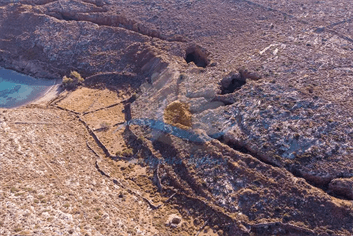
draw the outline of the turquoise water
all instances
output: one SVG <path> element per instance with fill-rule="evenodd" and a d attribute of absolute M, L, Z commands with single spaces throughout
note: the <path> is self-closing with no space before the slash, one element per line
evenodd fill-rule
<path fill-rule="evenodd" d="M 7 108 L 11 108 L 23 105 L 27 103 L 36 99 L 41 96 L 53 85 L 54 85 L 55 81 L 51 80 L 36 79 L 32 77 L 18 73 L 14 71 L 0 68 L 0 107 Z"/>

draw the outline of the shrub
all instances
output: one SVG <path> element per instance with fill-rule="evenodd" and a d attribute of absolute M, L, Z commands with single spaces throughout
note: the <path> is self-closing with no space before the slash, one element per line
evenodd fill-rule
<path fill-rule="evenodd" d="M 83 81 L 84 83 L 84 79 L 79 73 L 75 71 L 71 71 L 70 76 L 71 76 L 77 79 L 77 81 L 82 83 Z"/>
<path fill-rule="evenodd" d="M 133 156 L 134 152 L 133 154 L 133 149 L 131 148 L 127 148 L 122 151 L 118 151 L 116 152 L 116 156 L 130 157 Z"/>
<path fill-rule="evenodd" d="M 109 129 L 110 125 L 109 123 L 104 121 L 104 123 L 103 121 L 100 125 L 100 129 L 105 131 Z"/>
<path fill-rule="evenodd" d="M 63 76 L 62 85 L 65 89 L 72 89 L 76 88 L 76 87 L 84 82 L 84 78 L 77 72 L 75 71 L 71 71 L 70 76 Z"/>

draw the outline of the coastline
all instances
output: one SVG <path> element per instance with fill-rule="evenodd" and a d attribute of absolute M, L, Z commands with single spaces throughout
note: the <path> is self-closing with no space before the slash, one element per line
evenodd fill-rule
<path fill-rule="evenodd" d="M 13 107 L 9 108 L 1 108 L 4 109 L 14 109 L 24 107 L 28 105 L 45 105 L 49 102 L 57 97 L 62 91 L 62 90 L 60 87 L 61 83 L 61 79 L 56 79 L 53 84 L 44 91 L 38 95 L 38 97 L 33 100 L 27 102 L 18 106 Z"/>
<path fill-rule="evenodd" d="M 15 109 L 21 107 L 22 107 L 33 104 L 42 105 L 44 105 L 54 99 L 63 91 L 60 87 L 61 83 L 62 83 L 62 79 L 56 78 L 58 79 L 51 79 L 35 78 L 33 77 L 31 78 L 37 80 L 42 81 L 46 81 L 47 84 L 48 82 L 47 88 L 42 91 L 38 92 L 32 96 L 33 98 L 28 100 L 27 102 L 21 103 L 18 105 L 13 106 L 9 107 L 2 107 L 0 108 L 7 109 Z M 27 75 L 21 73 L 17 71 L 0 67 L 0 70 L 5 70 L 5 71 L 9 70 L 17 76 L 18 75 L 24 77 L 25 79 Z"/>
<path fill-rule="evenodd" d="M 29 102 L 25 104 L 21 105 L 22 106 L 30 105 L 34 104 L 39 105 L 43 105 L 54 99 L 63 91 L 60 87 L 61 83 L 61 79 L 56 79 L 53 85 L 51 86 L 39 96 L 36 99 Z"/>

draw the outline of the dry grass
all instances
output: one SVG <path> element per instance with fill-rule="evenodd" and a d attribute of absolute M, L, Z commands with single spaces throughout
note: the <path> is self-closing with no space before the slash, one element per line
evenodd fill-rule
<path fill-rule="evenodd" d="M 164 112 L 164 122 L 171 125 L 178 127 L 182 129 L 189 129 L 192 125 L 192 116 L 189 110 L 189 108 L 188 104 L 180 102 L 181 101 L 174 101 L 167 106 Z"/>

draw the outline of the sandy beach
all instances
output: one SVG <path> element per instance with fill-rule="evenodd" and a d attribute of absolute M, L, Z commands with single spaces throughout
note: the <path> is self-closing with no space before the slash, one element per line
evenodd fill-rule
<path fill-rule="evenodd" d="M 48 104 L 51 100 L 55 99 L 63 90 L 60 86 L 61 84 L 61 79 L 57 79 L 51 87 L 40 96 L 36 99 L 23 105 L 35 104 L 40 105 L 44 105 Z"/>

